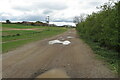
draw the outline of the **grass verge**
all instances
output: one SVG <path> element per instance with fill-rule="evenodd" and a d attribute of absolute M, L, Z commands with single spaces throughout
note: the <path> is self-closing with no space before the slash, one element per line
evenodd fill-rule
<path fill-rule="evenodd" d="M 87 39 L 81 36 L 80 38 L 91 47 L 95 54 L 97 54 L 96 58 L 99 59 L 103 60 L 113 72 L 118 73 L 120 72 L 120 70 L 118 64 L 120 60 L 118 56 L 118 52 L 112 50 L 108 50 L 108 49 L 100 46 L 99 43 L 94 42 L 89 39 Z"/>
<path fill-rule="evenodd" d="M 3 41 L 2 46 L 2 53 L 5 53 L 12 50 L 16 49 L 16 48 L 26 44 L 32 42 L 39 40 L 40 40 L 50 37 L 57 35 L 66 31 L 67 31 L 67 28 L 53 27 L 45 27 L 45 29 L 41 31 L 42 30 L 32 30 L 28 31 L 20 30 L 15 31 L 17 30 L 2 31 L 3 35 L 2 33 L 2 43 Z M 32 26 L 30 27 L 34 27 L 36 26 Z M 24 27 L 24 26 L 25 25 L 21 26 Z M 8 24 L 7 26 L 9 26 Z M 11 26 L 10 27 L 11 29 Z"/>

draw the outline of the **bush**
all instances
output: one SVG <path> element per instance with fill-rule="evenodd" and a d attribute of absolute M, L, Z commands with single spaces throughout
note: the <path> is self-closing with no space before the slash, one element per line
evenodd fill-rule
<path fill-rule="evenodd" d="M 105 47 L 105 48 L 113 50 L 118 51 L 118 46 L 120 45 L 118 41 L 118 29 L 120 26 L 120 16 L 119 12 L 120 8 L 120 1 L 116 3 L 115 2 L 113 7 L 111 4 L 112 3 L 103 4 L 105 5 L 101 6 L 101 10 L 100 11 L 96 13 L 92 13 L 92 14 L 87 16 L 85 20 L 77 24 L 77 28 L 76 28 L 78 32 L 81 36 L 94 42 L 98 42 L 100 46 Z"/>

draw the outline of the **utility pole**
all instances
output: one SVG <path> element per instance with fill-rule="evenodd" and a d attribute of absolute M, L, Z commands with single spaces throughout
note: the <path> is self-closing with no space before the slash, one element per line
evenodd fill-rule
<path fill-rule="evenodd" d="M 49 16 L 46 17 L 46 22 L 49 27 Z"/>
<path fill-rule="evenodd" d="M 48 25 L 49 23 L 49 16 L 47 16 L 46 21 Z"/>

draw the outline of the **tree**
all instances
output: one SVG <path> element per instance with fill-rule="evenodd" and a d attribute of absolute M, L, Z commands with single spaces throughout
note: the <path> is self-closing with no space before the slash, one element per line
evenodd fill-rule
<path fill-rule="evenodd" d="M 77 22 L 78 23 L 76 29 L 80 32 L 81 36 L 84 35 L 83 37 L 92 40 L 90 41 L 99 42 L 99 45 L 103 47 L 107 47 L 108 49 L 112 49 L 117 51 L 118 48 L 117 48 L 119 44 L 118 41 L 118 30 L 119 30 L 118 28 L 120 24 L 119 21 L 120 23 L 120 17 L 119 13 L 120 9 L 119 11 L 120 7 L 120 1 L 116 3 L 114 3 L 110 2 L 106 3 L 105 4 L 101 6 L 101 10 L 98 12 L 94 13 L 94 12 L 90 15 L 86 16 L 86 17 L 85 19 L 84 15 L 78 16 L 80 17 L 75 18 L 75 22 Z"/>
<path fill-rule="evenodd" d="M 81 14 L 80 16 L 75 16 L 73 20 L 74 23 L 77 24 L 83 22 L 85 19 L 85 14 Z"/>
<path fill-rule="evenodd" d="M 75 16 L 73 19 L 73 21 L 76 25 L 77 24 L 80 22 L 79 16 Z"/>
<path fill-rule="evenodd" d="M 11 23 L 10 20 L 6 20 L 6 23 Z"/>
<path fill-rule="evenodd" d="M 42 23 L 40 21 L 36 21 L 36 23 Z"/>

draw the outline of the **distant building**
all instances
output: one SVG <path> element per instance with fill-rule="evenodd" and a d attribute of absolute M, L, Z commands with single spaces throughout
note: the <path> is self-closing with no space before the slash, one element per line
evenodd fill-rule
<path fill-rule="evenodd" d="M 34 22 L 31 22 L 23 21 L 22 24 L 26 25 L 30 25 Z"/>
<path fill-rule="evenodd" d="M 49 24 L 41 22 L 40 21 L 36 21 L 35 24 L 37 26 L 47 26 Z"/>

